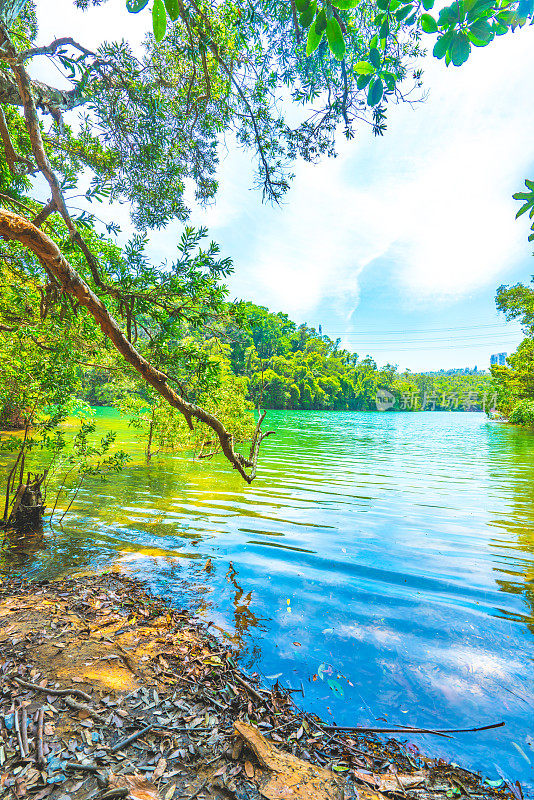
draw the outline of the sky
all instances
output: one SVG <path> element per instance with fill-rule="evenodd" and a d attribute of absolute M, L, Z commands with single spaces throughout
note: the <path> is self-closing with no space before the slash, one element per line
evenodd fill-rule
<path fill-rule="evenodd" d="M 491 352 L 512 352 L 522 338 L 519 325 L 505 321 L 495 308 L 495 291 L 498 285 L 529 281 L 534 271 L 527 216 L 515 221 L 518 205 L 511 195 L 523 188 L 524 177 L 534 177 L 534 97 L 530 86 L 534 65 L 534 28 L 501 37 L 486 48 L 475 48 L 468 62 L 459 69 L 427 56 L 423 64 L 428 97 L 424 103 L 390 106 L 386 135 L 375 138 L 365 125 L 349 143 L 340 136 L 338 157 L 313 166 L 300 161 L 295 166 L 295 179 L 281 206 L 263 205 L 260 192 L 253 189 L 251 156 L 230 143 L 221 152 L 218 201 L 207 209 L 193 207 L 191 223 L 208 226 L 210 235 L 233 260 L 236 270 L 230 281 L 231 298 L 248 299 L 318 328 L 352 351 L 414 371 L 472 367 L 487 369 Z M 123 0 L 111 0 L 103 6 L 83 13 L 74 9 L 73 0 L 40 3 L 40 43 L 69 34 L 93 49 L 103 40 L 124 38 L 139 44 L 150 24 L 150 14 L 127 15 Z M 173 260 L 180 226 L 173 224 L 151 235 L 150 253 L 155 260 Z M 111 211 L 126 233 L 130 228 L 127 206 Z M 38 66 L 39 76 L 52 81 L 57 76 L 46 61 Z"/>

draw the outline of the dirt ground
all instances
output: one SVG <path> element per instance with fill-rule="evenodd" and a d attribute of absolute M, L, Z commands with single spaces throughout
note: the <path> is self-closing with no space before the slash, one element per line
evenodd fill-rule
<path fill-rule="evenodd" d="M 361 730 L 339 731 L 296 707 L 289 692 L 276 685 L 266 690 L 236 666 L 233 652 L 186 612 L 174 610 L 145 592 L 139 583 L 115 573 L 49 583 L 0 582 L 0 797 L 60 800 L 111 800 L 128 797 L 134 800 L 236 799 L 241 800 L 384 800 L 388 797 L 434 800 L 457 797 L 498 798 L 514 796 L 508 787 L 493 788 L 475 774 L 446 763 L 411 754 L 400 742 Z"/>

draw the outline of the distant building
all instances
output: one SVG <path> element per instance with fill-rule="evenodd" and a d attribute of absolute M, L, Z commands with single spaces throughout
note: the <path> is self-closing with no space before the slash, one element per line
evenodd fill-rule
<path fill-rule="evenodd" d="M 500 353 L 492 354 L 490 358 L 490 362 L 491 366 L 498 365 L 505 366 L 506 362 L 507 352 L 502 352 Z"/>

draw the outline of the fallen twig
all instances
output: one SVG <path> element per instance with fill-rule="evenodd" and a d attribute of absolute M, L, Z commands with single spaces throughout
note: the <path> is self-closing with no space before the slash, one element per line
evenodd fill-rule
<path fill-rule="evenodd" d="M 65 769 L 72 770 L 88 772 L 93 773 L 97 773 L 99 768 L 95 765 L 89 764 L 85 764 L 78 762 L 74 761 L 70 761 L 65 764 Z"/>
<path fill-rule="evenodd" d="M 120 741 L 113 746 L 109 752 L 114 753 L 123 748 L 134 742 L 148 732 L 154 727 L 152 724 L 150 724 L 139 730 L 130 736 Z"/>
<path fill-rule="evenodd" d="M 121 788 L 116 788 L 107 790 L 96 797 L 95 800 L 118 800 L 118 798 L 123 798 L 127 797 L 129 793 L 129 790 L 126 786 Z"/>
<path fill-rule="evenodd" d="M 259 701 L 263 703 L 265 702 L 264 698 L 259 694 L 259 692 L 243 679 L 236 673 L 234 673 L 233 678 L 254 697 Z"/>
<path fill-rule="evenodd" d="M 21 727 L 21 734 L 23 746 L 27 756 L 29 755 L 30 749 L 28 739 L 27 724 L 27 712 L 26 707 L 22 704 L 21 711 L 21 721 L 20 725 Z"/>
<path fill-rule="evenodd" d="M 78 711 L 82 711 L 86 713 L 94 719 L 104 724 L 105 720 L 102 716 L 85 704 L 76 702 L 73 698 L 69 696 L 64 696 L 64 702 L 71 708 Z"/>
<path fill-rule="evenodd" d="M 443 736 L 455 733 L 465 733 L 483 731 L 498 728 L 504 726 L 506 722 L 502 721 L 501 722 L 492 724 L 485 726 L 461 729 L 439 729 L 419 728 L 408 726 L 400 726 L 389 728 L 377 728 L 369 727 L 347 726 L 325 725 L 322 728 L 327 731 L 374 733 L 397 733 L 401 732 L 412 733 L 422 733 Z"/>
<path fill-rule="evenodd" d="M 17 737 L 20 752 L 23 760 L 27 758 L 27 752 L 25 750 L 22 738 L 20 726 L 19 715 L 20 707 L 16 706 L 14 713 L 14 725 Z"/>
<path fill-rule="evenodd" d="M 23 687 L 31 689 L 54 696 L 59 696 L 61 697 L 69 695 L 75 696 L 88 701 L 93 700 L 90 696 L 81 690 L 75 688 L 69 689 L 55 689 L 45 686 L 43 686 L 29 682 L 12 675 L 11 680 Z"/>
<path fill-rule="evenodd" d="M 37 718 L 37 723 L 35 737 L 36 763 L 39 768 L 43 768 L 45 765 L 45 761 L 43 751 L 43 732 L 44 710 L 41 706 L 39 710 Z"/>

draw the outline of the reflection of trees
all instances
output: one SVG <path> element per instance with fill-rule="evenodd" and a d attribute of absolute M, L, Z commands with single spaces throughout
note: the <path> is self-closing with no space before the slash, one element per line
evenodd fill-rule
<path fill-rule="evenodd" d="M 252 598 L 252 591 L 245 594 L 243 588 L 238 584 L 237 579 L 238 572 L 234 567 L 231 561 L 225 577 L 228 582 L 232 584 L 236 591 L 233 598 L 234 612 L 234 624 L 237 638 L 241 640 L 243 636 L 249 629 L 258 627 L 261 620 L 250 610 L 250 605 Z"/>
<path fill-rule="evenodd" d="M 497 430 L 489 432 L 491 437 L 500 439 L 500 453 L 503 457 L 499 461 L 500 472 L 492 475 L 496 483 L 506 482 L 507 490 L 506 514 L 493 521 L 493 525 L 501 532 L 502 536 L 493 538 L 491 544 L 498 558 L 498 563 L 493 569 L 500 576 L 495 578 L 500 591 L 522 597 L 526 604 L 526 613 L 522 614 L 501 610 L 501 614 L 508 619 L 525 623 L 534 635 L 534 435 L 527 431 L 502 426 Z M 516 553 L 512 562 L 509 557 L 511 547 Z M 525 554 L 524 559 L 519 556 L 520 552 Z M 496 449 L 493 442 L 492 451 Z"/>
<path fill-rule="evenodd" d="M 34 559 L 35 554 L 44 549 L 45 546 L 43 529 L 42 526 L 35 530 L 29 531 L 23 533 L 12 530 L 6 530 L 4 537 L 2 547 L 0 554 L 0 571 L 8 574 L 13 572 L 26 571 L 31 565 Z"/>

